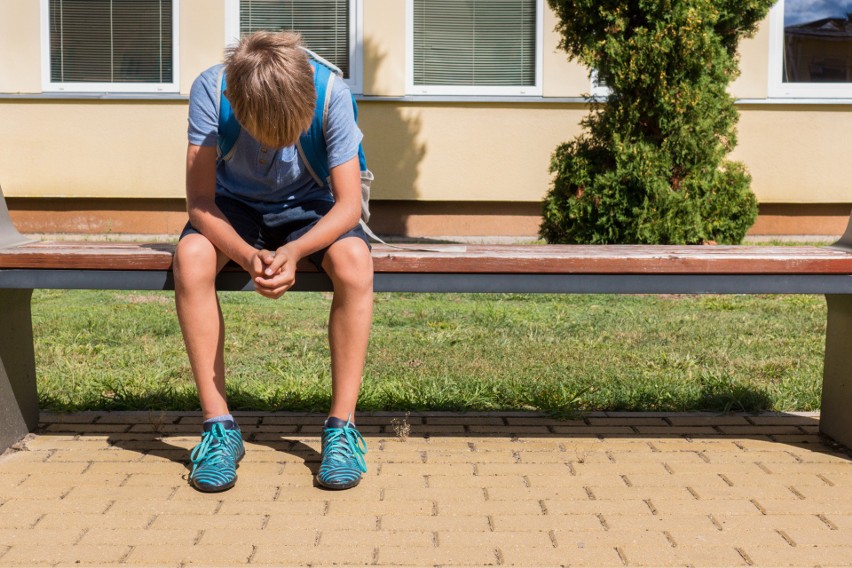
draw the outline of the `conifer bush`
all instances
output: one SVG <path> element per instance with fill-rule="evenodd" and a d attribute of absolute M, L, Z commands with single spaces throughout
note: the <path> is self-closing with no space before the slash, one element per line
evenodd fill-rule
<path fill-rule="evenodd" d="M 737 111 L 726 87 L 738 74 L 737 46 L 741 38 L 751 35 L 775 0 L 547 0 L 559 19 L 560 46 L 570 56 L 591 68 L 612 92 L 606 101 L 595 103 L 583 123 L 584 133 L 554 150 L 550 164 L 554 179 L 545 201 L 541 237 L 552 243 L 658 243 L 662 244 L 739 243 L 757 216 L 757 202 L 749 187 L 751 179 L 744 165 L 724 158 L 736 145 Z"/>

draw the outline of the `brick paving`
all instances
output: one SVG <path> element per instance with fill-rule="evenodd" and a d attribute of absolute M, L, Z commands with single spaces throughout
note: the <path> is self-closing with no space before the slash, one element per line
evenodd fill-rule
<path fill-rule="evenodd" d="M 368 473 L 359 488 L 335 493 L 315 487 L 312 477 L 318 467 L 320 415 L 236 412 L 248 444 L 235 489 L 222 494 L 200 494 L 187 485 L 188 450 L 198 441 L 199 417 L 190 413 L 88 412 L 73 414 L 43 414 L 39 432 L 0 458 L 0 566 L 364 566 L 852 566 L 852 453 L 817 436 L 818 415 L 730 415 L 634 413 L 594 413 L 577 420 L 557 420 L 532 414 L 377 413 L 359 415 L 359 425 L 369 444 Z"/>

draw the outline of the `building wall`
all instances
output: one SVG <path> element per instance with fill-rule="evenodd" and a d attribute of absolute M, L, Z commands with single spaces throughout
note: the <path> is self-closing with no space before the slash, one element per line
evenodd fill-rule
<path fill-rule="evenodd" d="M 579 98 L 591 89 L 587 71 L 558 50 L 555 15 L 545 9 L 542 96 L 525 101 L 458 97 L 447 99 L 405 97 L 405 3 L 401 0 L 364 0 L 363 93 L 359 104 L 368 160 L 377 177 L 373 197 L 395 212 L 404 202 L 430 203 L 433 218 L 463 210 L 468 216 L 487 211 L 500 218 L 498 203 L 508 215 L 516 204 L 524 210 L 523 231 L 528 232 L 549 183 L 548 165 L 552 149 L 582 132 L 579 123 L 589 109 Z M 222 58 L 225 40 L 225 0 L 180 0 L 179 95 L 131 97 L 62 96 L 41 94 L 40 3 L 35 0 L 0 0 L 0 120 L 4 134 L 0 139 L 0 185 L 15 210 L 16 202 L 31 228 L 38 228 L 38 202 L 54 213 L 65 198 L 79 200 L 69 211 L 88 200 L 150 200 L 152 215 L 161 215 L 164 207 L 179 216 L 183 190 L 187 95 L 194 76 Z M 730 89 L 740 101 L 739 145 L 731 158 L 745 162 L 753 176 L 753 189 L 763 205 L 824 204 L 832 212 L 831 233 L 851 198 L 845 164 L 852 121 L 852 104 L 790 104 L 768 100 L 769 34 L 766 21 L 755 36 L 741 44 L 741 74 Z"/>

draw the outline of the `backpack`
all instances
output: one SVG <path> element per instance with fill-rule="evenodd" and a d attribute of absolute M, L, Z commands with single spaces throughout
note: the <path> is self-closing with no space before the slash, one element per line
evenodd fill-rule
<path fill-rule="evenodd" d="M 296 144 L 297 150 L 310 175 L 321 188 L 331 184 L 325 135 L 327 127 L 327 114 L 332 92 L 333 81 L 344 77 L 341 70 L 312 51 L 302 48 L 308 54 L 310 63 L 314 69 L 314 81 L 317 97 L 313 119 L 307 131 L 301 135 Z M 241 127 L 234 115 L 229 102 L 225 96 L 226 80 L 223 66 L 217 83 L 218 93 L 218 152 L 219 158 L 226 161 L 230 159 L 241 131 Z M 359 143 L 358 152 L 361 187 L 361 226 L 369 236 L 375 240 L 380 240 L 366 225 L 370 217 L 369 204 L 370 190 L 374 175 L 367 167 L 362 145 Z M 352 102 L 356 124 L 358 114 L 357 105 L 353 95 Z"/>

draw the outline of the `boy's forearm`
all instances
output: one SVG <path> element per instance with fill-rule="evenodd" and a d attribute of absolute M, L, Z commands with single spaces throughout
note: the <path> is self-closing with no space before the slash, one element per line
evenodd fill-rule
<path fill-rule="evenodd" d="M 299 259 L 303 258 L 313 253 L 328 247 L 332 244 L 342 235 L 356 226 L 360 217 L 360 202 L 355 210 L 355 216 L 351 204 L 337 202 L 332 208 L 313 228 L 296 240 L 287 245 Z"/>
<path fill-rule="evenodd" d="M 219 250 L 229 258 L 245 268 L 246 263 L 255 250 L 239 236 L 221 212 L 212 199 L 195 199 L 188 202 L 188 212 L 190 221 L 194 228 L 200 232 Z"/>
<path fill-rule="evenodd" d="M 313 228 L 300 238 L 287 245 L 300 259 L 304 257 L 331 245 L 343 234 L 357 226 L 361 215 L 361 199 L 360 170 L 357 156 L 347 162 L 336 167 L 331 170 L 331 184 L 335 202 L 332 208 Z"/>

